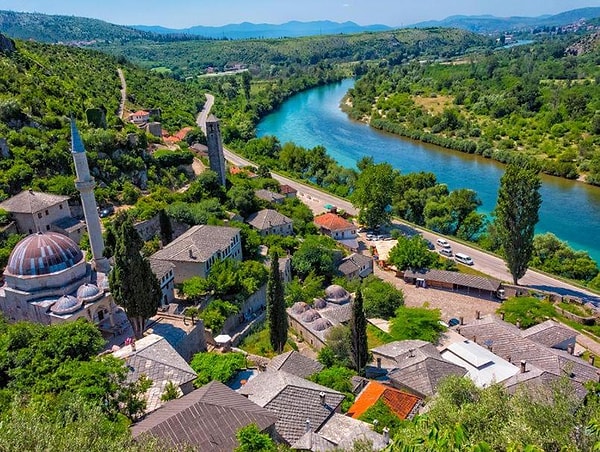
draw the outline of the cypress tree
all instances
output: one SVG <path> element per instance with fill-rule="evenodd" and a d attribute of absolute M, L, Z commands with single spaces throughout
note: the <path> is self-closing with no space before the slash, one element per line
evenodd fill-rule
<path fill-rule="evenodd" d="M 160 284 L 151 269 L 149 262 L 141 253 L 143 242 L 133 225 L 132 220 L 128 219 L 119 226 L 116 236 L 116 245 L 114 259 L 114 265 L 109 276 L 110 289 L 116 303 L 124 309 L 131 324 L 136 338 L 141 338 L 144 330 L 147 319 L 156 314 L 161 298 Z"/>
<path fill-rule="evenodd" d="M 495 222 L 500 242 L 504 251 L 507 266 L 513 278 L 513 283 L 517 284 L 519 279 L 525 275 L 533 250 L 534 228 L 539 219 L 538 213 L 541 202 L 541 196 L 539 192 L 541 181 L 539 170 L 532 162 L 522 161 L 515 161 L 508 165 L 504 174 L 501 178 L 497 204 L 495 211 Z"/>
<path fill-rule="evenodd" d="M 170 219 L 166 213 L 164 209 L 161 209 L 159 213 L 160 236 L 161 240 L 163 246 L 168 244 L 172 241 L 173 235 L 173 230 L 172 225 Z"/>
<path fill-rule="evenodd" d="M 279 265 L 279 258 L 276 252 L 271 255 L 271 264 L 269 276 L 267 284 L 267 320 L 269 328 L 270 340 L 273 350 L 280 354 L 283 350 L 287 340 L 288 326 L 288 321 L 285 306 L 284 294 Z"/>
<path fill-rule="evenodd" d="M 364 370 L 367 364 L 369 357 L 367 338 L 367 323 L 363 307 L 363 299 L 361 290 L 359 289 L 356 293 L 352 306 L 352 316 L 350 321 L 351 339 L 351 356 L 353 367 L 360 375 L 364 375 Z"/>

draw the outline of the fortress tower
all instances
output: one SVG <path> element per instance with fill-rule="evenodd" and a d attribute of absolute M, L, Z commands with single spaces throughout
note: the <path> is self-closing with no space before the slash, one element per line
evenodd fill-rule
<path fill-rule="evenodd" d="M 206 122 L 206 132 L 210 169 L 217 174 L 219 183 L 225 187 L 226 181 L 225 162 L 222 141 L 220 131 L 219 120 L 214 115 L 210 115 Z"/>
<path fill-rule="evenodd" d="M 86 152 L 74 119 L 71 119 L 72 156 L 74 160 L 77 178 L 75 182 L 75 186 L 80 193 L 89 236 L 93 259 L 93 266 L 97 271 L 105 273 L 109 272 L 110 266 L 107 258 L 103 256 L 104 246 L 101 226 L 94 194 L 95 180 L 90 174 Z"/>

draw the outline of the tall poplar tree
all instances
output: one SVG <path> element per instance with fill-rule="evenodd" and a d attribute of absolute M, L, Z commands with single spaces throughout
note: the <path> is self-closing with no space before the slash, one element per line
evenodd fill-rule
<path fill-rule="evenodd" d="M 133 225 L 132 220 L 128 219 L 118 226 L 116 237 L 116 244 L 114 256 L 114 265 L 109 275 L 110 290 L 116 303 L 124 309 L 131 324 L 136 338 L 141 338 L 144 330 L 147 319 L 155 315 L 161 299 L 161 290 L 160 285 L 150 266 L 149 262 L 141 253 L 143 242 Z"/>
<path fill-rule="evenodd" d="M 267 320 L 269 328 L 270 340 L 273 350 L 280 354 L 283 350 L 287 340 L 288 326 L 288 321 L 285 306 L 284 293 L 279 266 L 279 256 L 274 252 L 271 257 L 271 266 L 267 286 Z"/>
<path fill-rule="evenodd" d="M 504 253 L 507 266 L 513 278 L 513 283 L 517 284 L 519 279 L 525 275 L 533 250 L 533 242 L 535 226 L 539 219 L 539 208 L 542 202 L 540 193 L 541 181 L 539 170 L 534 163 L 522 160 L 518 160 L 508 165 L 504 174 L 501 178 L 497 204 L 495 211 L 495 223 Z"/>
<path fill-rule="evenodd" d="M 367 338 L 367 323 L 363 306 L 363 299 L 361 290 L 359 289 L 356 293 L 352 306 L 352 316 L 350 321 L 351 339 L 351 357 L 354 369 L 361 375 L 364 375 L 364 370 L 367 364 L 369 357 Z"/>

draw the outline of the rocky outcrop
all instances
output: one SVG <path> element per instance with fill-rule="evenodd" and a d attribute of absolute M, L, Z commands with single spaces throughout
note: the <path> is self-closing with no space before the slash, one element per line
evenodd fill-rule
<path fill-rule="evenodd" d="M 15 51 L 16 49 L 15 42 L 11 39 L 1 34 L 0 35 L 0 52 L 7 53 L 11 53 Z"/>
<path fill-rule="evenodd" d="M 600 43 L 600 32 L 597 32 L 590 35 L 584 37 L 575 43 L 571 45 L 565 50 L 565 54 L 568 55 L 579 56 L 590 52 L 596 49 Z"/>

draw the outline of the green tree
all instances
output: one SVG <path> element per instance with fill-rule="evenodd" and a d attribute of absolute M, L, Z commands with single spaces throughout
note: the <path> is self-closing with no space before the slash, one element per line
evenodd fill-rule
<path fill-rule="evenodd" d="M 271 265 L 267 287 L 267 320 L 269 327 L 270 341 L 274 351 L 281 353 L 287 341 L 288 324 L 284 294 L 279 265 L 279 257 L 275 252 L 271 257 Z"/>
<path fill-rule="evenodd" d="M 321 362 L 328 367 L 334 364 L 338 366 L 349 367 L 352 365 L 351 356 L 351 332 L 349 327 L 344 325 L 339 325 L 331 328 L 329 330 L 326 337 L 326 347 L 321 350 L 328 349 L 331 351 L 318 354 Z M 333 360 L 330 359 L 333 355 Z"/>
<path fill-rule="evenodd" d="M 124 309 L 131 324 L 136 338 L 141 338 L 144 330 L 147 319 L 155 315 L 161 299 L 161 292 L 160 285 L 150 267 L 148 260 L 142 256 L 141 251 L 144 243 L 135 229 L 131 220 L 128 219 L 120 225 L 117 236 L 115 258 L 115 262 L 112 270 L 109 275 L 110 289 L 116 303 Z"/>
<path fill-rule="evenodd" d="M 358 177 L 354 191 L 352 192 L 351 199 L 354 206 L 360 209 L 359 218 L 360 222 L 370 228 L 382 225 L 388 224 L 390 220 L 390 205 L 392 201 L 392 189 L 397 173 L 389 163 L 371 164 L 367 163 L 365 168 L 361 172 Z"/>
<path fill-rule="evenodd" d="M 323 276 L 326 280 L 330 280 L 334 272 L 334 252 L 337 247 L 335 243 L 331 238 L 324 236 L 311 235 L 306 237 L 292 257 L 292 264 L 294 271 L 298 274 L 300 278 L 305 278 L 312 272 L 318 276 Z"/>
<path fill-rule="evenodd" d="M 351 342 L 351 356 L 353 367 L 360 375 L 364 375 L 364 370 L 369 360 L 369 355 L 367 339 L 367 323 L 363 306 L 363 298 L 361 290 L 357 291 L 353 302 L 352 303 L 352 315 L 350 320 Z"/>
<path fill-rule="evenodd" d="M 195 354 L 190 363 L 190 367 L 195 370 L 198 376 L 194 382 L 195 387 L 200 387 L 214 380 L 226 383 L 240 370 L 246 368 L 246 359 L 244 354 L 236 352 L 224 354 L 211 352 L 203 352 Z"/>
<path fill-rule="evenodd" d="M 427 242 L 421 237 L 417 235 L 410 238 L 399 235 L 397 244 L 390 250 L 389 257 L 389 262 L 394 265 L 399 269 L 404 270 L 408 269 L 415 270 L 430 268 L 438 261 L 438 256 L 430 251 L 427 246 Z"/>
<path fill-rule="evenodd" d="M 262 433 L 256 424 L 251 424 L 240 429 L 236 434 L 236 436 L 239 446 L 234 449 L 234 452 L 273 452 L 277 450 L 277 448 L 272 438 L 266 433 Z"/>
<path fill-rule="evenodd" d="M 403 292 L 395 287 L 395 286 L 372 275 L 363 281 L 361 293 L 364 299 L 364 307 L 365 315 L 369 318 L 377 318 L 388 319 L 394 316 L 396 309 L 404 304 Z"/>
<path fill-rule="evenodd" d="M 173 238 L 173 228 L 170 219 L 163 208 L 159 212 L 160 237 L 162 244 L 165 245 L 169 244 Z"/>
<path fill-rule="evenodd" d="M 533 252 L 534 229 L 539 219 L 538 211 L 542 201 L 539 191 L 541 184 L 538 168 L 532 163 L 527 161 L 515 161 L 508 165 L 504 174 L 501 178 L 497 204 L 495 211 L 495 222 L 508 268 L 513 278 L 513 283 L 517 284 L 519 279 L 525 275 Z"/>
<path fill-rule="evenodd" d="M 418 339 L 435 343 L 445 328 L 440 322 L 441 318 L 441 312 L 437 309 L 434 310 L 420 307 L 410 307 L 402 306 L 396 310 L 396 315 L 391 321 L 390 334 L 397 340 Z"/>

